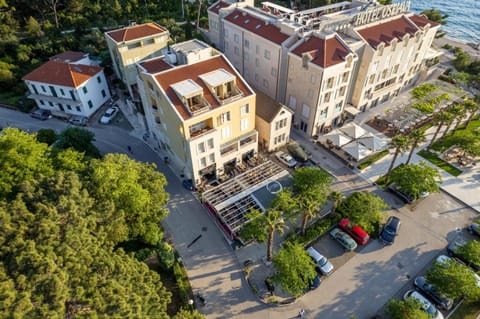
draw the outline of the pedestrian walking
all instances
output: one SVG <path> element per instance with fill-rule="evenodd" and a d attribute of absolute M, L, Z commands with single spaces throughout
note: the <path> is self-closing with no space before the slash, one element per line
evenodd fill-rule
<path fill-rule="evenodd" d="M 298 318 L 303 318 L 304 314 L 305 314 L 305 310 L 303 309 L 304 308 L 300 309 L 298 316 Z"/>
<path fill-rule="evenodd" d="M 127 148 L 130 153 L 134 153 L 132 151 L 132 147 L 129 145 L 127 145 Z"/>

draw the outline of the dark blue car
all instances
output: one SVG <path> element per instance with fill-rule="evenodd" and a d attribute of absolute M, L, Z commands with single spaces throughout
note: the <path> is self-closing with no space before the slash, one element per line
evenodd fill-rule
<path fill-rule="evenodd" d="M 394 216 L 391 216 L 387 221 L 382 230 L 379 238 L 381 242 L 385 245 L 392 245 L 394 242 L 395 238 L 398 234 L 399 229 L 401 224 L 400 219 Z"/>

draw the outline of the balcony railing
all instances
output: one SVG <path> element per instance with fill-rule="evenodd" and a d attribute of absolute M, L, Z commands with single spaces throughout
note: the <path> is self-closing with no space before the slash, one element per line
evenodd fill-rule
<path fill-rule="evenodd" d="M 215 131 L 217 129 L 212 128 L 208 126 L 202 128 L 201 129 L 190 132 L 190 139 L 196 139 L 202 136 L 206 135 Z"/>

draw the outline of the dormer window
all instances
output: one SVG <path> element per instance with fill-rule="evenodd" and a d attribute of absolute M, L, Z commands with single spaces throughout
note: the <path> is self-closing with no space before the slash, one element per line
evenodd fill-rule
<path fill-rule="evenodd" d="M 171 85 L 171 87 L 175 92 L 183 104 L 187 109 L 191 115 L 196 115 L 210 109 L 210 105 L 203 95 L 203 91 L 202 87 L 190 79 L 188 79 Z"/>
<path fill-rule="evenodd" d="M 206 74 L 200 75 L 200 77 L 221 105 L 243 95 L 242 91 L 238 87 L 235 81 L 236 77 L 223 69 L 219 69 L 217 70 Z"/>

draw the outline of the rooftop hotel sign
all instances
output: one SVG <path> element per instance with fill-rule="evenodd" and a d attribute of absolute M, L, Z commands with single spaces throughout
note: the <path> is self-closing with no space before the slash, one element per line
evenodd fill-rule
<path fill-rule="evenodd" d="M 397 15 L 404 12 L 408 12 L 410 5 L 410 1 L 406 1 L 402 3 L 396 3 L 388 5 L 370 8 L 366 10 L 359 13 L 352 17 L 351 24 L 354 26 L 358 26 Z"/>

